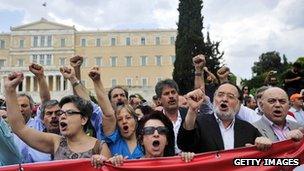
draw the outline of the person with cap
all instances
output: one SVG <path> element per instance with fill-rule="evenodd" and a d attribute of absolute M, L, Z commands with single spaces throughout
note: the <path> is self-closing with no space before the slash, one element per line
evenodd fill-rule
<path fill-rule="evenodd" d="M 291 106 L 292 107 L 288 110 L 293 113 L 294 117 L 298 123 L 302 125 L 303 127 L 304 125 L 304 120 L 303 101 L 304 97 L 300 94 L 297 93 L 293 94 L 290 98 Z"/>

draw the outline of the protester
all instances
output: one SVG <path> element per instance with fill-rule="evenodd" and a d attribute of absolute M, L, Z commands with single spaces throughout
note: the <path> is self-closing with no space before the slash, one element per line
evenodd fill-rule
<path fill-rule="evenodd" d="M 251 96 L 247 96 L 245 97 L 244 98 L 244 106 L 245 106 L 253 110 L 255 110 L 257 106 L 256 100 Z"/>
<path fill-rule="evenodd" d="M 296 94 L 291 95 L 290 99 L 291 105 L 291 109 L 290 107 L 289 112 L 291 112 L 298 123 L 304 127 L 304 112 L 303 110 L 304 104 L 303 102 L 304 96 L 300 95 L 302 94 L 294 93 Z"/>
<path fill-rule="evenodd" d="M 302 72 L 301 71 L 301 64 L 299 62 L 295 62 L 292 67 L 292 68 L 287 71 L 284 76 L 284 80 L 286 92 L 287 92 L 289 98 L 292 94 L 296 93 L 299 93 L 303 87 L 303 81 L 304 77 Z"/>
<path fill-rule="evenodd" d="M 198 115 L 198 109 L 204 100 L 204 92 L 199 89 L 193 91 L 187 94 L 188 98 L 189 109 L 185 120 L 180 128 L 178 135 L 178 145 L 181 150 L 185 151 L 189 151 L 197 153 L 211 151 L 224 150 L 247 146 L 250 144 L 255 144 L 259 150 L 264 150 L 269 149 L 272 143 L 269 139 L 262 137 L 258 130 L 250 124 L 235 117 L 239 109 L 243 97 L 241 91 L 237 86 L 230 83 L 224 83 L 215 91 L 213 106 L 214 104 L 214 114 L 210 115 Z"/>
<path fill-rule="evenodd" d="M 177 84 L 174 80 L 170 79 L 167 79 L 160 81 L 156 84 L 155 88 L 155 92 L 160 101 L 163 108 L 162 112 L 170 119 L 173 125 L 174 132 L 175 136 L 175 153 L 178 154 L 182 151 L 177 147 L 176 139 L 180 126 L 186 115 L 187 109 L 181 108 L 180 109 L 178 105 L 179 101 L 178 95 L 179 89 Z"/>
<path fill-rule="evenodd" d="M 110 97 L 109 99 L 101 81 L 99 67 L 94 67 L 90 70 L 89 75 L 93 82 L 98 101 L 98 102 L 104 113 L 103 118 L 103 130 L 106 140 L 109 145 L 112 154 L 117 154 L 121 155 L 130 159 L 137 159 L 143 156 L 142 150 L 140 145 L 137 141 L 136 134 L 137 120 L 138 120 L 134 110 L 131 106 L 126 103 L 121 103 L 123 104 L 117 106 L 117 103 L 123 102 L 122 99 L 126 98 L 127 93 L 125 93 L 122 89 L 118 88 L 113 89 L 111 94 L 109 92 Z M 110 99 L 114 102 L 111 104 Z M 113 104 L 117 107 L 113 108 Z M 118 96 L 114 95 L 117 94 Z"/>
<path fill-rule="evenodd" d="M 129 96 L 129 103 L 133 108 L 134 109 L 135 109 L 145 101 L 141 95 L 137 94 L 133 94 Z"/>
<path fill-rule="evenodd" d="M 6 97 L 8 115 L 8 119 L 13 131 L 25 142 L 30 146 L 45 153 L 53 154 L 55 160 L 62 159 L 89 158 L 96 154 L 102 155 L 105 158 L 109 158 L 111 155 L 107 146 L 106 143 L 101 142 L 95 138 L 89 136 L 85 134 L 85 130 L 90 122 L 90 118 L 92 111 L 92 107 L 90 103 L 76 96 L 67 96 L 62 99 L 59 104 L 61 108 L 59 121 L 60 123 L 60 132 L 62 136 L 56 134 L 40 132 L 30 128 L 25 125 L 21 117 L 21 113 L 17 103 L 16 87 L 21 83 L 24 78 L 23 74 L 20 72 L 11 72 L 5 80 L 4 84 Z"/>
<path fill-rule="evenodd" d="M 161 111 L 156 111 L 148 115 L 146 115 L 139 121 L 137 135 L 138 139 L 144 150 L 144 154 L 143 158 L 154 158 L 171 156 L 175 156 L 174 141 L 175 141 L 173 127 L 172 123 Z M 181 152 L 181 159 L 186 162 L 190 162 L 194 157 L 194 153 L 188 152 Z M 115 156 L 110 159 L 110 162 L 117 166 L 122 165 L 124 160 L 123 156 Z"/>
<path fill-rule="evenodd" d="M 242 88 L 243 98 L 248 97 L 246 96 L 250 96 L 250 90 L 248 86 L 243 86 Z M 251 94 L 251 96 L 252 96 L 252 95 Z"/>
<path fill-rule="evenodd" d="M 1 116 L 0 119 L 0 161 L 0 166 L 10 165 L 15 164 L 17 164 L 21 162 L 21 156 L 17 147 L 14 141 L 13 135 L 11 132 L 11 130 L 7 124 Z"/>
<path fill-rule="evenodd" d="M 276 87 L 270 87 L 263 93 L 260 105 L 264 114 L 261 119 L 253 124 L 256 128 L 258 128 L 260 132 L 263 136 L 267 137 L 273 141 L 280 141 L 293 138 L 291 139 L 299 140 L 304 136 L 299 129 L 301 125 L 295 122 L 286 119 L 287 114 L 289 107 L 289 102 L 287 94 L 283 89 Z"/>

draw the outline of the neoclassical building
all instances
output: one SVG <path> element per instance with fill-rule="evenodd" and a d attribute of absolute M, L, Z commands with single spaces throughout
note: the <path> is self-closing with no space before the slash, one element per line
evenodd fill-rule
<path fill-rule="evenodd" d="M 42 18 L 39 21 L 11 28 L 11 33 L 0 33 L 0 95 L 4 92 L 3 78 L 12 71 L 22 71 L 26 77 L 23 82 L 18 88 L 18 92 L 28 92 L 33 96 L 36 101 L 39 101 L 37 81 L 33 74 L 28 69 L 29 63 L 37 63 L 43 65 L 45 69 L 45 73 L 52 97 L 58 99 L 68 94 L 72 93 L 70 84 L 61 75 L 59 71 L 59 67 L 69 65 L 69 58 L 75 55 L 79 55 L 84 56 L 84 61 L 81 72 L 83 84 L 94 94 L 92 82 L 88 76 L 89 69 L 94 66 L 99 66 L 102 72 L 101 76 L 104 84 L 107 89 L 118 84 L 124 86 L 132 93 L 139 93 L 149 100 L 154 93 L 154 86 L 160 80 L 167 78 L 172 78 L 173 64 L 175 60 L 175 39 L 177 32 L 173 29 L 135 30 L 111 30 L 105 31 L 101 30 L 89 31 L 77 31 L 75 27 L 52 22 Z"/>

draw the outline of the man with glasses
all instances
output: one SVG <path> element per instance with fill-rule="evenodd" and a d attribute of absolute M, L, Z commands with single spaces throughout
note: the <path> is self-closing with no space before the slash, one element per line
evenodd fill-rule
<path fill-rule="evenodd" d="M 247 146 L 252 144 L 256 145 L 259 150 L 266 150 L 271 147 L 272 142 L 268 139 L 264 137 L 260 137 L 261 135 L 257 129 L 249 123 L 236 118 L 235 116 L 239 110 L 241 102 L 243 97 L 240 89 L 236 85 L 229 83 L 222 83 L 214 93 L 213 107 L 214 113 L 209 115 L 198 115 L 199 106 L 204 102 L 204 92 L 200 89 L 195 90 L 187 94 L 187 98 L 189 106 L 189 109 L 185 120 L 180 128 L 177 139 L 178 146 L 181 150 L 198 153 L 210 151 L 224 150 Z"/>
<path fill-rule="evenodd" d="M 289 102 L 287 94 L 283 89 L 276 87 L 271 87 L 265 90 L 261 98 L 260 106 L 264 114 L 261 119 L 253 124 L 260 132 L 263 136 L 268 138 L 274 141 L 280 141 L 288 139 L 301 140 L 303 136 L 302 132 L 300 130 L 300 125 L 297 123 L 286 119 L 287 114 L 289 109 Z"/>

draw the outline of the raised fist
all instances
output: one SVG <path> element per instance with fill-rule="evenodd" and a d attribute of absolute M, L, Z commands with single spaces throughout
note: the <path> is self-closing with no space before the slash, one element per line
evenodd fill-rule
<path fill-rule="evenodd" d="M 93 67 L 89 72 L 89 77 L 94 81 L 96 81 L 100 80 L 100 75 L 99 68 L 97 67 Z"/>
<path fill-rule="evenodd" d="M 9 74 L 5 79 L 4 86 L 6 91 L 11 90 L 15 91 L 16 87 L 23 81 L 24 77 L 23 73 L 21 72 L 13 72 Z"/>
<path fill-rule="evenodd" d="M 75 56 L 71 58 L 70 59 L 70 65 L 75 68 L 76 67 L 80 67 L 82 65 L 83 61 L 83 57 L 78 55 Z"/>
<path fill-rule="evenodd" d="M 44 75 L 44 68 L 40 65 L 32 63 L 29 67 L 29 70 L 37 77 L 43 77 Z"/>
<path fill-rule="evenodd" d="M 194 57 L 193 56 L 192 62 L 193 60 L 193 64 L 194 66 L 196 71 L 202 71 L 202 70 L 206 63 L 205 56 L 201 54 L 198 55 Z"/>
<path fill-rule="evenodd" d="M 69 79 L 73 78 L 71 77 L 77 77 L 75 76 L 75 72 L 74 68 L 68 67 L 62 67 L 61 66 L 60 71 L 64 78 Z"/>

